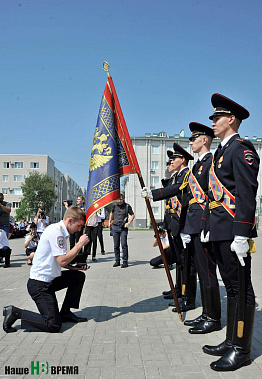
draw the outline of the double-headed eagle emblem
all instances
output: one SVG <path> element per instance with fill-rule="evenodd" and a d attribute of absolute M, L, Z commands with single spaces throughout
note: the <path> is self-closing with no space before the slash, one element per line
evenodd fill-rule
<path fill-rule="evenodd" d="M 96 128 L 94 137 L 93 146 L 91 152 L 91 156 L 89 170 L 91 171 L 106 164 L 113 156 L 110 156 L 112 148 L 105 143 L 105 141 L 107 141 L 109 134 L 103 134 Z"/>

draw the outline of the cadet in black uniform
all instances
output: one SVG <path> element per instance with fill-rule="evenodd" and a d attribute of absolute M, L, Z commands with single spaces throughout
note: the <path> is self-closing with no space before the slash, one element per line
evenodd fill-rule
<path fill-rule="evenodd" d="M 227 327 L 226 340 L 217 346 L 204 346 L 203 351 L 208 354 L 222 356 L 218 361 L 211 363 L 211 368 L 217 371 L 231 371 L 251 363 L 250 355 L 253 331 L 255 311 L 255 297 L 251 281 L 251 257 L 249 251 L 250 237 L 257 237 L 255 225 L 256 194 L 258 186 L 257 178 L 259 167 L 259 158 L 254 147 L 251 142 L 240 138 L 238 131 L 241 121 L 249 117 L 249 112 L 243 107 L 222 95 L 213 93 L 211 100 L 215 112 L 210 116 L 215 136 L 220 138 L 221 145 L 214 154 L 214 163 L 210 171 L 210 177 L 209 204 L 207 203 L 204 220 L 210 216 L 209 233 L 209 240 L 213 242 L 214 252 L 227 293 Z M 243 338 L 239 337 L 237 333 L 238 322 L 241 309 L 243 310 L 244 319 Z M 244 271 L 244 290 L 240 289 L 243 282 L 238 280 L 238 271 L 241 271 L 241 266 Z"/>
<path fill-rule="evenodd" d="M 202 303 L 203 311 L 201 315 L 195 319 L 185 321 L 184 324 L 188 326 L 194 326 L 188 332 L 192 334 L 203 334 L 212 332 L 221 329 L 221 306 L 219 285 L 216 273 L 216 264 L 211 245 L 211 243 L 201 243 L 200 238 L 201 229 L 200 227 L 203 211 L 205 207 L 208 189 L 209 171 L 212 161 L 212 156 L 210 148 L 214 134 L 212 129 L 204 125 L 192 121 L 189 125 L 191 131 L 190 144 L 193 152 L 198 154 L 198 160 L 193 167 L 185 183 L 189 204 L 184 228 L 181 235 L 184 246 L 191 241 L 197 273 L 198 273 Z"/>
<path fill-rule="evenodd" d="M 166 199 L 165 213 L 164 218 L 163 228 L 167 230 L 170 248 L 172 255 L 171 263 L 176 263 L 176 279 L 175 288 L 178 299 L 182 297 L 181 278 L 180 263 L 178 263 L 175 243 L 174 239 L 172 235 L 172 215 L 176 212 L 172 208 L 172 199 Z M 171 158 L 174 154 L 174 152 L 168 149 L 167 154 L 168 158 L 167 167 L 168 170 L 171 175 L 169 179 L 163 179 L 161 180 L 163 187 L 167 187 L 167 186 L 172 184 L 175 178 L 176 171 L 174 165 L 172 164 L 173 158 Z M 164 291 L 163 294 L 165 299 L 172 299 L 173 297 L 171 289 L 170 291 Z"/>
<path fill-rule="evenodd" d="M 169 202 L 170 223 L 171 233 L 175 244 L 176 254 L 176 260 L 179 272 L 181 272 L 183 245 L 180 235 L 181 229 L 183 228 L 185 219 L 184 214 L 182 211 L 182 195 L 180 194 L 174 197 L 174 187 L 180 187 L 186 174 L 189 170 L 188 165 L 188 161 L 194 159 L 189 153 L 176 143 L 173 144 L 174 154 L 170 157 L 176 173 L 173 178 L 172 183 L 164 188 L 155 189 L 151 191 L 144 187 L 141 192 L 142 198 L 147 196 L 153 198 L 153 201 L 157 201 L 166 199 L 170 199 Z M 189 276 L 189 282 L 187 287 L 188 291 L 181 305 L 181 311 L 184 312 L 195 308 L 196 286 L 196 275 L 195 273 Z"/>

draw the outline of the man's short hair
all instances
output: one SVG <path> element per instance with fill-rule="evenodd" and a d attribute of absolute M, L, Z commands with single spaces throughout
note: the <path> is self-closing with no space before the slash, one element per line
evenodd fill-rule
<path fill-rule="evenodd" d="M 78 221 L 82 220 L 85 221 L 86 217 L 85 218 L 85 214 L 81 208 L 74 206 L 70 206 L 66 211 L 64 215 L 64 220 L 65 220 L 69 218 L 73 218 L 74 221 Z"/>

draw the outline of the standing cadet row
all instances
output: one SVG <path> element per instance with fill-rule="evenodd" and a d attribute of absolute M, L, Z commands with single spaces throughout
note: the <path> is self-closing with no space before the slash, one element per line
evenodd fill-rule
<path fill-rule="evenodd" d="M 255 311 L 255 297 L 251 281 L 251 252 L 255 250 L 252 237 L 257 237 L 255 223 L 256 195 L 258 185 L 257 178 L 259 166 L 259 158 L 251 142 L 240 138 L 238 130 L 242 121 L 249 117 L 249 112 L 240 105 L 220 94 L 213 94 L 211 100 L 214 110 L 211 116 L 213 130 L 202 124 L 194 123 L 189 124 L 192 133 L 190 144 L 194 152 L 198 154 L 199 160 L 183 179 L 183 184 L 174 182 L 166 187 L 151 192 L 145 187 L 142 191 L 142 197 L 151 197 L 154 201 L 171 198 L 174 212 L 180 217 L 179 221 L 181 229 L 180 237 L 183 243 L 183 249 L 181 253 L 183 269 L 182 281 L 185 287 L 184 303 L 189 297 L 192 306 L 187 309 L 183 309 L 184 302 L 181 310 L 190 310 L 194 307 L 194 294 L 195 286 L 191 278 L 197 270 L 199 278 L 203 310 L 202 315 L 194 320 L 184 322 L 194 328 L 188 329 L 190 333 L 207 333 L 221 328 L 220 321 L 221 315 L 219 289 L 216 274 L 216 264 L 218 265 L 227 293 L 227 325 L 226 340 L 217 346 L 203 346 L 204 353 L 222 357 L 210 365 L 212 369 L 218 371 L 232 371 L 251 363 L 251 348 Z M 181 160 L 188 160 L 187 152 L 175 143 L 172 164 L 178 158 L 177 151 Z M 212 160 L 209 150 L 213 136 L 220 138 L 221 142 Z M 180 195 L 180 202 L 176 201 Z"/>

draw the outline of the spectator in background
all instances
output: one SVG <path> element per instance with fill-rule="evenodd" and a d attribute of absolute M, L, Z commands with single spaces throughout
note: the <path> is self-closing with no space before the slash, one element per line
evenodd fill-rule
<path fill-rule="evenodd" d="M 90 241 L 89 242 L 85 247 L 85 251 L 86 257 L 91 254 L 91 248 L 92 250 L 92 260 L 93 262 L 97 262 L 96 256 L 97 242 L 98 224 L 98 220 L 97 213 L 94 213 L 89 219 L 86 224 L 86 233 Z"/>
<path fill-rule="evenodd" d="M 105 219 L 105 208 L 101 208 L 97 213 L 97 219 L 98 223 L 97 230 L 97 234 L 100 244 L 101 250 L 101 254 L 104 255 L 105 255 L 104 243 L 103 238 L 103 223 Z"/>
<path fill-rule="evenodd" d="M 9 215 L 9 228 L 8 239 L 10 239 L 12 234 L 13 234 L 15 221 L 12 216 Z"/>
<path fill-rule="evenodd" d="M 32 265 L 33 258 L 38 245 L 39 240 L 40 240 L 39 236 L 37 232 L 37 227 L 35 223 L 31 223 L 30 228 L 30 233 L 25 236 L 25 243 L 26 255 L 28 256 L 28 260 L 27 264 L 30 265 Z"/>
<path fill-rule="evenodd" d="M 0 193 L 0 229 L 4 231 L 5 232 L 7 237 L 8 237 L 10 225 L 10 221 L 9 221 L 11 210 L 11 204 L 5 201 L 4 202 L 4 197 L 3 193 Z"/>
<path fill-rule="evenodd" d="M 123 252 L 123 262 L 120 268 L 124 268 L 128 267 L 128 249 L 127 240 L 128 228 L 131 223 L 135 217 L 134 213 L 131 206 L 124 201 L 124 196 L 121 194 L 119 199 L 117 201 L 113 206 L 110 213 L 109 218 L 109 228 L 110 231 L 112 227 L 113 233 L 115 260 L 113 267 L 120 267 L 120 240 Z M 111 227 L 111 222 L 114 217 L 114 222 Z M 127 218 L 130 214 L 130 219 Z"/>
<path fill-rule="evenodd" d="M 10 259 L 11 251 L 8 239 L 6 234 L 4 230 L 0 229 L 0 256 L 1 258 L 5 258 L 5 263 L 4 268 L 6 268 L 10 267 Z M 2 260 L 1 263 L 3 263 Z"/>
<path fill-rule="evenodd" d="M 167 262 L 169 266 L 169 269 L 172 269 L 172 264 L 175 263 L 175 251 L 174 254 L 170 248 L 170 246 L 167 232 L 168 231 L 162 228 L 158 228 L 158 230 L 162 245 L 166 256 Z M 150 265 L 157 269 L 161 264 L 163 264 L 162 256 L 160 255 L 156 257 L 152 259 L 151 258 Z M 156 237 L 155 236 L 153 243 L 153 247 L 159 246 Z"/>
<path fill-rule="evenodd" d="M 45 206 L 41 205 L 39 209 L 35 218 L 34 222 L 37 226 L 37 234 L 38 232 L 41 238 L 41 235 L 49 224 L 49 217 L 46 215 Z"/>

